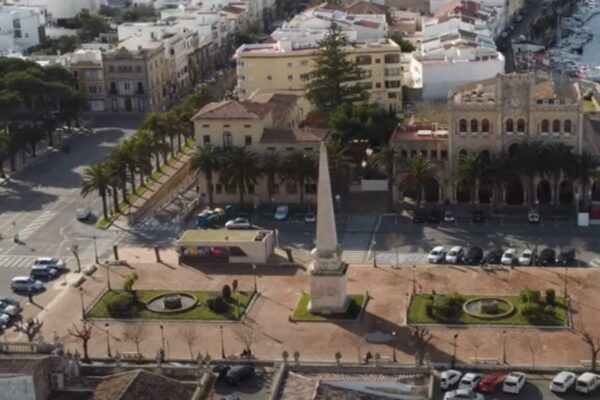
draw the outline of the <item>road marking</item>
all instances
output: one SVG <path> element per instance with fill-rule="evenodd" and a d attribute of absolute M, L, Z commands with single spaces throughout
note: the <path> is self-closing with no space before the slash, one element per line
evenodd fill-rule
<path fill-rule="evenodd" d="M 9 255 L 0 255 L 0 268 L 29 268 L 38 257 L 36 256 L 31 256 Z"/>
<path fill-rule="evenodd" d="M 35 219 L 23 229 L 18 231 L 19 239 L 25 240 L 58 214 L 58 211 L 44 211 L 40 216 Z"/>

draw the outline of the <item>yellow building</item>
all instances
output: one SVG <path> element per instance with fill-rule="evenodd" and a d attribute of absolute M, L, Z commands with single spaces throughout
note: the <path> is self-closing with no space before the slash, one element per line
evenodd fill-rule
<path fill-rule="evenodd" d="M 304 87 L 314 66 L 314 59 L 319 50 L 318 46 L 294 43 L 288 40 L 280 40 L 275 43 L 255 44 L 242 45 L 236 52 L 239 97 L 243 99 L 259 91 L 304 94 Z M 365 72 L 363 80 L 359 82 L 368 92 L 370 96 L 370 101 L 393 111 L 400 111 L 402 104 L 402 84 L 401 80 L 402 72 L 400 47 L 393 41 L 389 39 L 382 39 L 374 42 L 357 42 L 347 46 L 345 50 L 349 59 L 356 62 Z"/>

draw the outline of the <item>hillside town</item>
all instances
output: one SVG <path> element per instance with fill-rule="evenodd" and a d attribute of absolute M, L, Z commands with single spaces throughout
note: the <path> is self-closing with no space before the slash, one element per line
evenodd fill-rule
<path fill-rule="evenodd" d="M 597 0 L 338 0 L 0 0 L 0 400 L 271 400 L 382 399 L 419 400 L 590 399 L 600 397 L 600 333 L 600 242 L 600 20 Z"/>

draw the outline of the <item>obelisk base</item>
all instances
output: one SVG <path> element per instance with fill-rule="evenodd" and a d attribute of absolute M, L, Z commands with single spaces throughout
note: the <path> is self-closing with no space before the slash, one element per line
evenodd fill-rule
<path fill-rule="evenodd" d="M 308 306 L 310 312 L 316 314 L 321 314 L 325 315 L 334 314 L 342 314 L 347 311 L 349 303 L 346 290 L 346 274 L 344 270 L 341 274 L 312 274 L 311 279 L 311 283 L 310 302 Z"/>

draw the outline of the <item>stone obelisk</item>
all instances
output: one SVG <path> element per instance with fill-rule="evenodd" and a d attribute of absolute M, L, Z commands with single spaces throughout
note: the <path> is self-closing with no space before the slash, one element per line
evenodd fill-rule
<path fill-rule="evenodd" d="M 346 312 L 348 306 L 348 299 L 346 291 L 347 271 L 347 266 L 341 259 L 341 249 L 338 245 L 328 160 L 325 143 L 321 143 L 319 155 L 319 167 L 317 201 L 316 242 L 316 248 L 312 251 L 313 259 L 311 267 L 311 289 L 309 309 L 313 313 L 326 314 Z"/>

